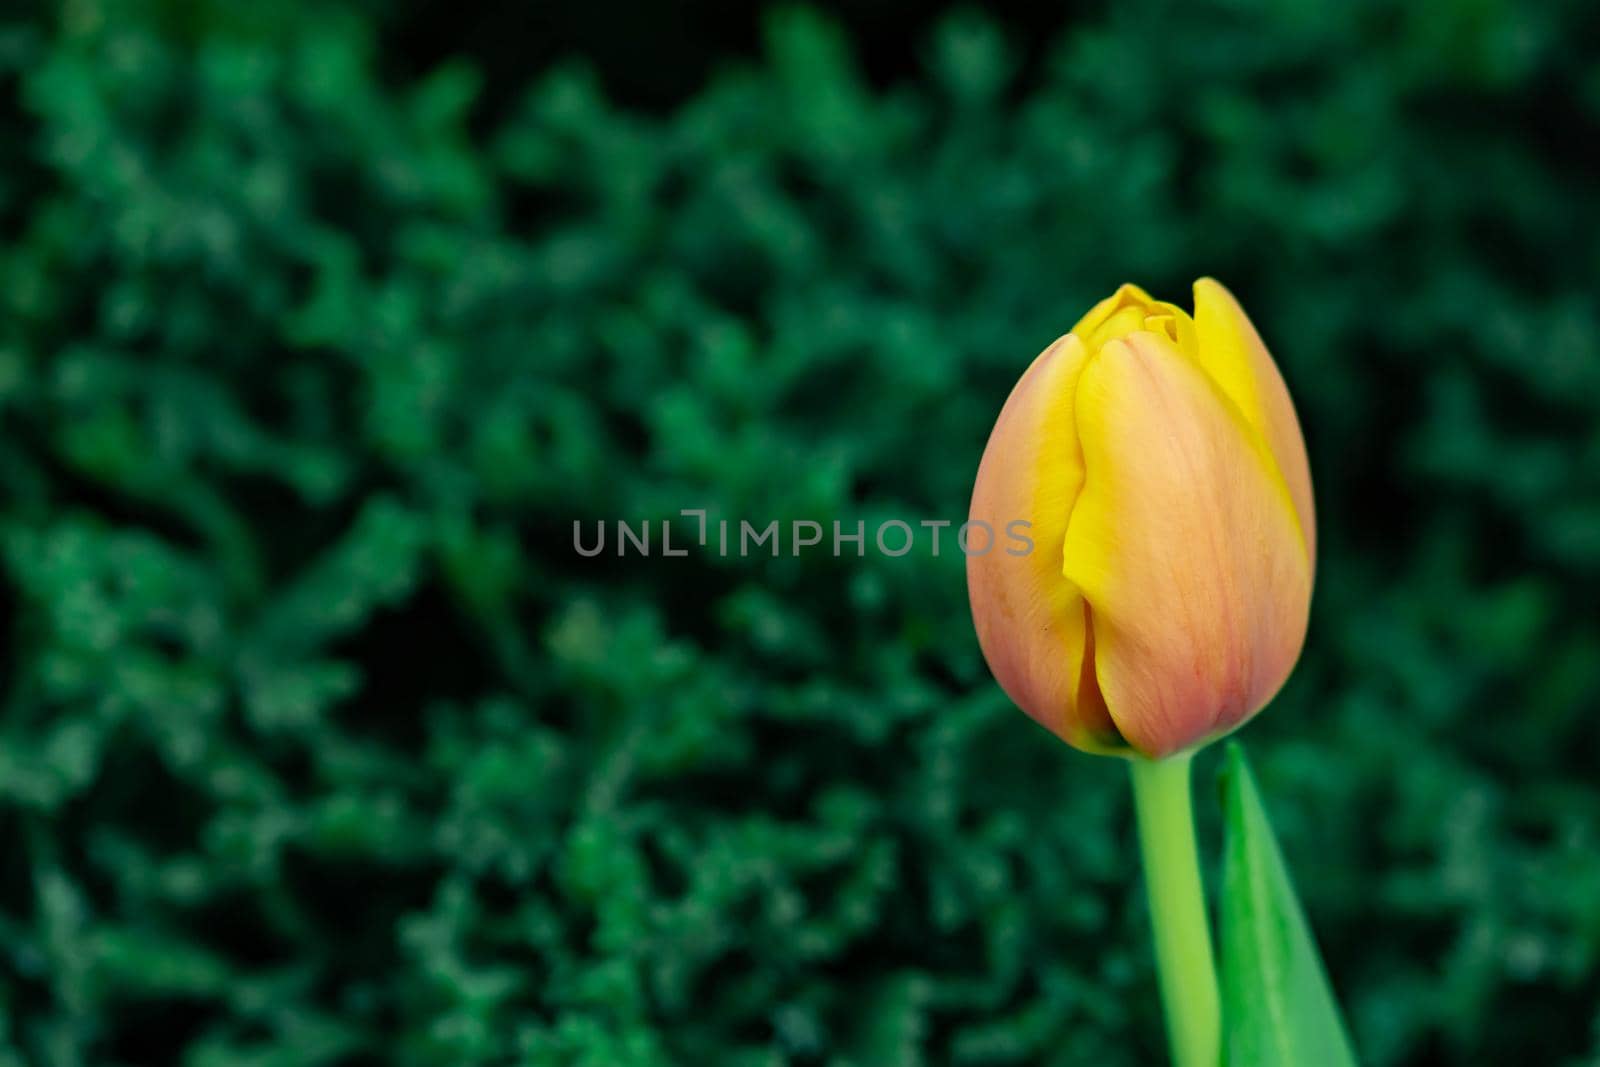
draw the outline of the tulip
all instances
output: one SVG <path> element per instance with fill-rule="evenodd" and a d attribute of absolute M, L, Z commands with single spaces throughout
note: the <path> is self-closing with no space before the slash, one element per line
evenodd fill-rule
<path fill-rule="evenodd" d="M 1293 406 L 1277 367 L 1241 307 L 1220 283 L 1203 278 L 1194 284 L 1194 315 L 1126 284 L 1037 357 L 1022 376 L 999 415 L 978 469 L 969 518 L 1001 531 L 1016 519 L 1030 521 L 1033 550 L 1024 556 L 998 550 L 968 556 L 969 595 L 981 649 L 1003 690 L 1033 719 L 1081 750 L 1158 758 L 1188 751 L 1239 726 L 1276 695 L 1298 658 L 1307 626 L 1315 559 L 1313 499 L 1304 443 Z"/>

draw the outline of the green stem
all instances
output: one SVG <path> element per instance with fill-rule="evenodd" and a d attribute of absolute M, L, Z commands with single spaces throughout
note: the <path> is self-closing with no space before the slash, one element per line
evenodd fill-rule
<path fill-rule="evenodd" d="M 1130 763 L 1159 978 L 1174 1067 L 1219 1067 L 1221 1052 L 1219 997 L 1205 896 L 1195 837 L 1190 782 L 1191 752 L 1159 761 L 1134 758 Z"/>

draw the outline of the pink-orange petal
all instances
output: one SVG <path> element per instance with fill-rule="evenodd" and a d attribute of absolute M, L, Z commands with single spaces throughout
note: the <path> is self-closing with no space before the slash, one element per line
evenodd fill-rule
<path fill-rule="evenodd" d="M 1311 571 L 1294 503 L 1243 418 L 1204 371 L 1164 336 L 1141 331 L 1104 346 L 1079 375 L 1075 416 L 1086 474 L 1065 539 L 1063 576 L 1085 596 L 1093 613 L 1097 674 L 1111 717 L 1131 746 L 1151 757 L 1165 756 L 1226 732 L 1256 712 L 1282 686 L 1300 652 L 1309 612 Z"/>
<path fill-rule="evenodd" d="M 1077 697 L 1082 676 L 1086 624 L 1081 596 L 1060 573 L 1061 545 L 1084 476 L 1074 421 L 1074 394 L 1087 354 L 1081 340 L 1069 333 L 1053 344 L 1026 371 L 1003 406 L 980 463 L 968 520 L 986 522 L 996 535 L 992 549 L 967 558 L 969 597 L 979 641 L 993 674 L 1010 698 L 1039 723 L 1078 747 L 1099 751 L 1116 735 L 1102 705 L 1088 701 L 1080 714 Z M 1005 537 L 1009 523 L 1028 522 L 1025 532 L 1034 545 L 1025 555 L 1010 554 L 1016 543 Z M 984 534 L 973 533 L 973 547 L 982 546 Z"/>

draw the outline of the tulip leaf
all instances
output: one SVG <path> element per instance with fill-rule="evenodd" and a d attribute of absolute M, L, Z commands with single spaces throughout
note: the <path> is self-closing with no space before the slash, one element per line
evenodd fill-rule
<path fill-rule="evenodd" d="M 1223 1037 L 1226 1067 L 1356 1067 L 1356 1058 L 1320 956 L 1267 817 L 1241 745 L 1229 744 L 1222 786 L 1225 828 L 1221 929 Z"/>

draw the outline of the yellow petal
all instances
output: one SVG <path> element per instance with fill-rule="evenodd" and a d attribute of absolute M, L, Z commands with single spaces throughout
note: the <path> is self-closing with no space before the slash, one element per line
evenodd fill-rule
<path fill-rule="evenodd" d="M 1315 564 L 1315 520 L 1312 487 L 1302 432 L 1291 400 L 1281 374 L 1247 315 L 1229 291 L 1214 279 L 1202 278 L 1194 284 L 1196 328 L 1200 362 L 1222 391 L 1230 398 L 1264 443 L 1292 497 L 1312 569 Z"/>
<path fill-rule="evenodd" d="M 1214 381 L 1166 335 L 1138 332 L 1108 343 L 1086 363 L 1076 390 L 1075 421 L 1087 475 L 1074 507 L 1062 554 L 1062 575 L 1088 600 L 1095 642 L 1095 671 L 1111 717 L 1130 745 L 1149 756 L 1165 756 L 1227 731 L 1261 708 L 1282 685 L 1300 652 L 1310 607 L 1311 569 L 1294 502 L 1254 431 Z"/>
<path fill-rule="evenodd" d="M 1060 563 L 1067 522 L 1083 482 L 1083 464 L 1074 422 L 1074 392 L 1088 352 L 1078 337 L 1068 333 L 1033 361 L 1006 401 L 982 456 L 968 520 L 988 523 L 996 535 L 993 549 L 967 558 L 969 596 L 980 644 L 993 673 L 1010 698 L 1041 724 L 1076 746 L 1098 751 L 1117 746 L 1114 728 L 1096 693 L 1080 701 L 1086 638 L 1084 605 L 1077 590 L 1061 579 Z M 1010 555 L 1006 525 L 1024 520 L 1034 548 L 1024 555 Z M 973 550 L 983 545 L 983 533 L 972 533 Z"/>
<path fill-rule="evenodd" d="M 1118 312 L 1128 308 L 1146 308 L 1154 302 L 1147 292 L 1137 285 L 1125 282 L 1113 295 L 1102 300 L 1089 310 L 1070 331 L 1086 344 L 1091 352 L 1097 347 L 1091 340 L 1102 326 Z"/>

